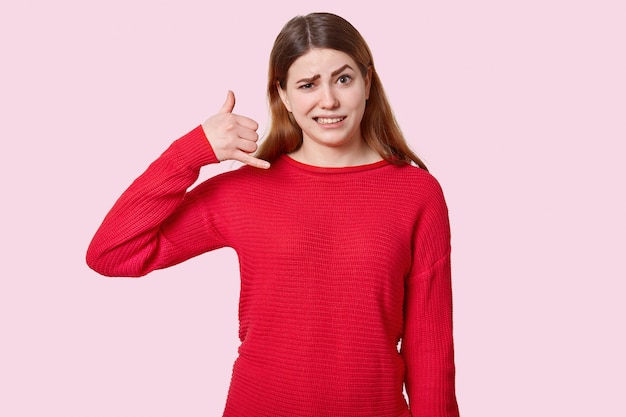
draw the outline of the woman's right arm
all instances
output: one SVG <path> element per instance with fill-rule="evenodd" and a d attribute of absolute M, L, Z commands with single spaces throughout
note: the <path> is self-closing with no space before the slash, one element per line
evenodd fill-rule
<path fill-rule="evenodd" d="M 176 141 L 134 181 L 120 197 L 106 216 L 91 242 L 86 257 L 88 265 L 97 272 L 106 276 L 142 276 L 153 270 L 163 268 L 183 261 L 204 252 L 224 245 L 206 222 L 202 207 L 194 202 L 192 194 L 186 191 L 197 180 L 201 166 L 229 159 L 237 160 L 261 168 L 268 168 L 269 164 L 249 155 L 256 150 L 258 124 L 249 118 L 231 113 L 235 103 L 234 94 L 229 91 L 227 99 L 219 113 Z"/>

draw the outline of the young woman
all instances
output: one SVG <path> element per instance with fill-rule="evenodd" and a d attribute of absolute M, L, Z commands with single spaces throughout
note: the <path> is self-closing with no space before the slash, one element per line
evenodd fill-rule
<path fill-rule="evenodd" d="M 106 276 L 141 276 L 217 248 L 233 247 L 239 256 L 241 279 L 239 357 L 235 363 L 224 416 L 245 417 L 351 417 L 458 416 L 454 385 L 449 225 L 446 205 L 439 185 L 408 147 L 392 115 L 366 43 L 354 27 L 337 15 L 318 13 L 292 18 L 278 35 L 271 53 L 268 86 L 272 122 L 270 132 L 257 151 L 257 122 L 232 112 L 236 100 L 230 91 L 220 112 L 175 142 L 122 194 L 96 233 L 86 255 L 89 267 Z M 187 191 L 197 179 L 201 166 L 229 159 L 241 161 L 248 166 L 216 176 Z"/>

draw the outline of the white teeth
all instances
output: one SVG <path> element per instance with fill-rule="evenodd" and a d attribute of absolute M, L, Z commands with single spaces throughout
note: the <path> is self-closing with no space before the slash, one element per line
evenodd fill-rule
<path fill-rule="evenodd" d="M 323 124 L 328 124 L 337 123 L 343 120 L 344 118 L 342 117 L 340 118 L 318 118 L 316 119 L 318 123 Z"/>

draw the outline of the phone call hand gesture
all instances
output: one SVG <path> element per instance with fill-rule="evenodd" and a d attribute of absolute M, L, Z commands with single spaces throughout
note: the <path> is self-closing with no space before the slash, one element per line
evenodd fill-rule
<path fill-rule="evenodd" d="M 216 156 L 219 161 L 230 160 L 235 160 L 254 167 L 266 169 L 271 165 L 266 161 L 256 158 L 252 155 L 257 149 L 257 142 L 259 137 L 256 131 L 258 128 L 258 123 L 250 118 L 232 113 L 235 105 L 235 97 L 233 91 L 228 91 L 226 100 L 219 112 L 205 121 L 202 125 L 205 134 Z"/>

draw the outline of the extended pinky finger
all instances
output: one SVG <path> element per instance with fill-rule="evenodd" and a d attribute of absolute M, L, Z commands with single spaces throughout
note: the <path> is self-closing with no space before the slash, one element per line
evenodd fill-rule
<path fill-rule="evenodd" d="M 266 169 L 270 168 L 270 163 L 266 161 L 252 156 L 244 152 L 240 152 L 240 153 L 236 159 L 243 163 L 257 168 Z"/>

